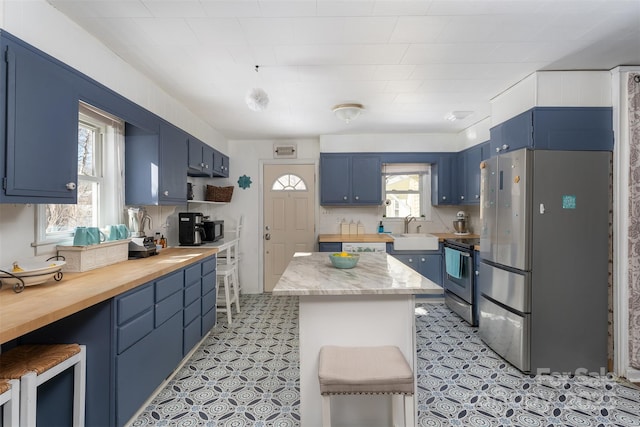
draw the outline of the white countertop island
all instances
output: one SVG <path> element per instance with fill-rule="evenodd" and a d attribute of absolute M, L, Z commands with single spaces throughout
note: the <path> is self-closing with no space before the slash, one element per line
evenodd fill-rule
<path fill-rule="evenodd" d="M 339 269 L 332 267 L 328 252 L 318 253 L 296 253 L 273 290 L 274 295 L 299 295 L 301 425 L 307 427 L 321 427 L 321 401 L 317 372 L 319 350 L 324 345 L 362 346 L 395 345 L 399 347 L 415 373 L 416 361 L 414 309 L 414 294 L 444 294 L 441 287 L 385 253 L 361 253 L 357 266 L 352 269 Z M 339 396 L 332 400 L 332 426 L 375 426 L 403 425 L 402 420 L 391 420 L 390 400 L 388 396 Z"/>

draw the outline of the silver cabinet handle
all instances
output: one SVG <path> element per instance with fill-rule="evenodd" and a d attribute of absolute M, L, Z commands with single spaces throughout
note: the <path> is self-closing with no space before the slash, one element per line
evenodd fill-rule
<path fill-rule="evenodd" d="M 503 144 L 501 148 L 503 149 L 501 150 L 507 150 L 509 147 L 509 145 L 505 144 Z"/>
<path fill-rule="evenodd" d="M 446 200 L 446 196 L 442 196 L 442 200 Z"/>
<path fill-rule="evenodd" d="M 70 182 L 65 185 L 67 190 L 72 191 L 76 189 L 76 183 L 74 182 Z"/>
<path fill-rule="evenodd" d="M 164 196 L 169 196 L 169 191 L 165 190 L 163 193 Z"/>
<path fill-rule="evenodd" d="M 359 196 L 355 196 L 355 200 L 359 200 Z"/>
<path fill-rule="evenodd" d="M 498 154 L 501 150 L 501 148 L 500 147 L 496 147 L 496 151 Z"/>
<path fill-rule="evenodd" d="M 421 262 L 425 262 L 427 260 L 425 258 L 421 258 Z"/>
<path fill-rule="evenodd" d="M 475 199 L 479 199 L 480 196 L 476 194 L 475 197 Z"/>
<path fill-rule="evenodd" d="M 411 258 L 410 257 L 408 261 L 410 262 L 413 262 L 413 259 Z"/>
<path fill-rule="evenodd" d="M 347 200 L 347 196 L 343 196 L 343 200 Z"/>
<path fill-rule="evenodd" d="M 460 196 L 460 199 L 463 200 L 465 199 L 465 196 Z"/>
<path fill-rule="evenodd" d="M 265 236 L 265 240 L 270 240 L 271 238 L 271 237 L 270 233 L 266 233 Z"/>
<path fill-rule="evenodd" d="M 201 162 L 200 167 L 203 168 L 206 166 L 204 162 Z"/>
<path fill-rule="evenodd" d="M 475 270 L 475 275 L 478 276 L 479 276 L 479 271 L 477 270 Z"/>

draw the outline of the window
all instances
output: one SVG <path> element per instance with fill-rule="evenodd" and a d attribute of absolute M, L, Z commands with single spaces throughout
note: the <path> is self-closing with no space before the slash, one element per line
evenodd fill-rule
<path fill-rule="evenodd" d="M 307 189 L 306 185 L 303 180 L 299 176 L 291 174 L 286 174 L 281 176 L 275 180 L 272 186 L 272 190 L 277 191 L 306 191 Z"/>
<path fill-rule="evenodd" d="M 78 126 L 78 161 L 77 204 L 52 204 L 40 205 L 37 210 L 38 244 L 56 243 L 71 238 L 76 227 L 81 226 L 103 226 L 110 223 L 121 223 L 124 204 L 122 187 L 123 167 L 123 125 L 121 121 L 81 102 Z"/>
<path fill-rule="evenodd" d="M 422 217 L 426 219 L 430 219 L 430 165 L 426 164 L 385 164 L 383 168 L 383 182 L 385 205 L 385 214 L 387 218 L 403 218 L 407 216 Z"/>

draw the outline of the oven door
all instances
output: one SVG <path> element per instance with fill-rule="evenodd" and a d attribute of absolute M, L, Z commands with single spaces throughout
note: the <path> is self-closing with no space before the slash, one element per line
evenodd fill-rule
<path fill-rule="evenodd" d="M 445 290 L 449 291 L 468 303 L 473 305 L 473 276 L 474 272 L 473 267 L 473 258 L 469 252 L 464 251 L 460 251 L 461 255 L 460 265 L 461 267 L 461 277 L 457 278 L 447 273 L 449 269 L 447 265 L 447 261 L 445 256 L 445 269 L 444 286 Z M 453 249 L 459 250 L 460 249 L 451 247 Z"/>

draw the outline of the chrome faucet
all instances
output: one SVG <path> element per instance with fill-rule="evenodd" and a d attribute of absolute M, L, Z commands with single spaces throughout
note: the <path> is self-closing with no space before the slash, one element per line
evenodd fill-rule
<path fill-rule="evenodd" d="M 415 217 L 408 215 L 404 220 L 404 232 L 405 234 L 409 232 L 408 230 L 409 228 L 409 224 L 411 221 L 415 221 L 416 219 Z"/>

